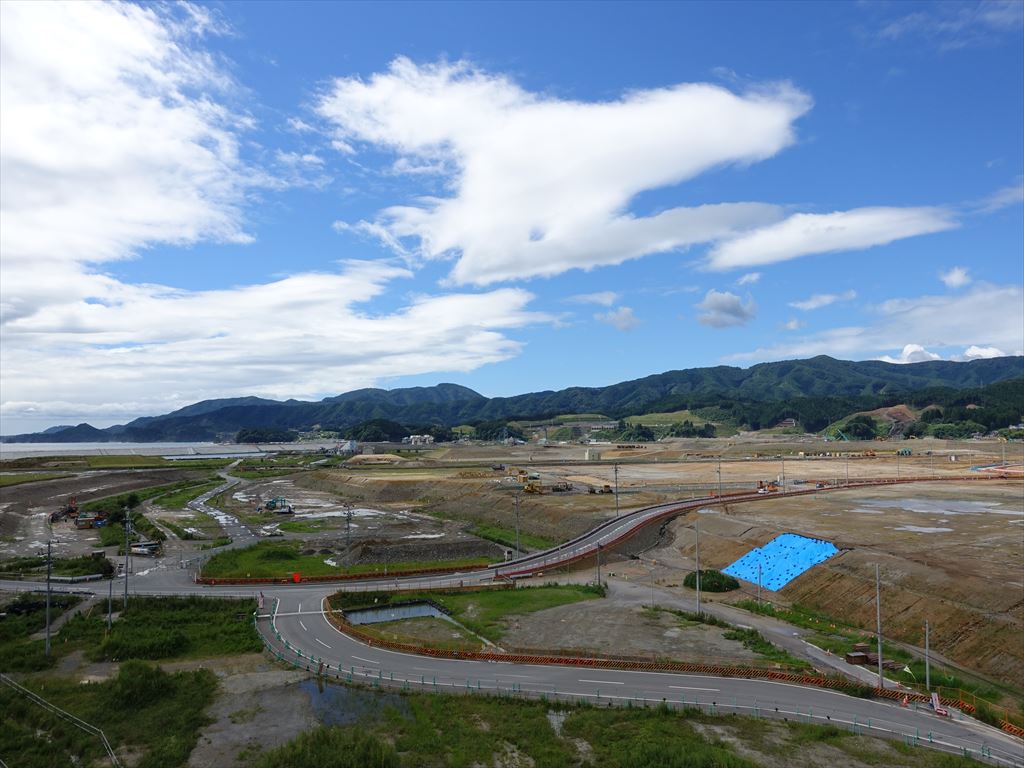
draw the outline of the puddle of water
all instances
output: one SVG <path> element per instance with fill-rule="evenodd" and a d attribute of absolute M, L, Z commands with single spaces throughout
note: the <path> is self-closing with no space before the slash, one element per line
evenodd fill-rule
<path fill-rule="evenodd" d="M 323 725 L 354 725 L 367 718 L 380 719 L 387 710 L 396 710 L 404 716 L 410 716 L 409 704 L 402 696 L 392 693 L 368 691 L 329 683 L 323 684 L 315 680 L 307 680 L 299 683 L 299 688 L 308 696 L 316 717 Z"/>
<path fill-rule="evenodd" d="M 944 527 L 928 527 L 909 525 L 897 527 L 894 530 L 929 534 L 934 533 L 951 532 L 955 529 Z"/>
<path fill-rule="evenodd" d="M 867 508 L 884 510 L 888 509 L 903 510 L 923 514 L 957 515 L 990 513 L 1005 514 L 1020 514 L 995 508 L 1000 506 L 997 502 L 934 500 L 910 498 L 901 500 L 874 500 L 862 502 Z M 863 507 L 854 511 L 862 512 L 867 511 Z"/>
<path fill-rule="evenodd" d="M 401 620 L 413 618 L 431 617 L 448 620 L 448 616 L 430 604 L 424 603 L 415 603 L 407 605 L 360 609 L 352 611 L 346 611 L 345 617 L 351 624 L 368 624 Z"/>

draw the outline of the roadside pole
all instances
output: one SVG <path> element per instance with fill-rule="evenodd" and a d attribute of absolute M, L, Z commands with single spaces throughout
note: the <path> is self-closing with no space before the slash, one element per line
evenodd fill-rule
<path fill-rule="evenodd" d="M 700 519 L 698 510 L 698 515 L 695 528 L 696 534 L 695 554 L 696 558 L 696 582 L 697 604 L 697 611 L 698 617 L 701 613 L 701 582 L 700 563 L 699 540 L 699 523 Z"/>
<path fill-rule="evenodd" d="M 926 689 L 930 694 L 930 650 L 929 623 L 927 619 L 925 621 L 925 663 L 926 685 Z"/>
<path fill-rule="evenodd" d="M 879 566 L 876 562 L 875 566 L 876 586 L 876 623 L 877 645 L 877 665 L 879 682 L 877 686 L 881 689 L 885 689 L 883 673 L 882 640 L 881 618 L 880 607 L 880 585 Z"/>
<path fill-rule="evenodd" d="M 125 550 L 124 573 L 125 582 L 124 583 L 124 599 L 123 610 L 126 611 L 128 599 L 129 560 L 130 544 L 129 540 L 131 529 L 130 510 L 124 507 Z"/>
<path fill-rule="evenodd" d="M 520 557 L 522 553 L 520 541 L 520 492 L 516 491 L 514 495 L 515 507 L 516 542 L 516 556 Z"/>
<path fill-rule="evenodd" d="M 47 583 L 46 606 L 46 631 L 45 654 L 48 657 L 51 651 L 50 620 L 51 612 L 51 579 L 52 557 L 52 540 L 47 540 Z"/>
<path fill-rule="evenodd" d="M 619 491 L 618 476 L 619 466 L 616 462 L 614 465 L 615 499 L 615 514 L 617 518 L 619 515 Z"/>

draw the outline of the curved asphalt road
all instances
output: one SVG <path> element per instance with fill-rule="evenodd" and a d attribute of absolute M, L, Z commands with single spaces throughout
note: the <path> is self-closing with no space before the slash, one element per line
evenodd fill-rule
<path fill-rule="evenodd" d="M 922 707 L 901 708 L 897 703 L 856 698 L 834 691 L 770 681 L 576 667 L 440 659 L 373 648 L 339 632 L 323 615 L 323 599 L 339 585 L 314 584 L 214 587 L 193 584 L 185 570 L 158 567 L 131 578 L 130 591 L 138 595 L 203 594 L 214 596 L 266 596 L 265 609 L 256 623 L 270 650 L 288 661 L 318 671 L 347 680 L 457 692 L 476 691 L 501 694 L 582 699 L 594 703 L 667 702 L 673 705 L 698 705 L 706 709 L 817 722 L 834 722 L 842 727 L 883 734 L 956 753 L 987 759 L 995 764 L 1024 767 L 1024 745 L 1021 741 L 969 718 L 943 718 Z M 641 509 L 611 519 L 582 536 L 549 550 L 478 571 L 431 576 L 345 582 L 345 589 L 418 588 L 475 584 L 541 572 L 546 568 L 589 557 L 657 521 L 712 504 L 775 498 L 782 494 L 751 494 L 718 499 L 709 497 Z M 253 535 L 236 520 L 224 522 L 239 529 L 236 547 Z M 0 588 L 26 589 L 25 582 L 0 582 Z M 840 486 L 786 494 L 798 495 L 857 486 Z M 207 498 L 196 501 L 202 511 Z"/>

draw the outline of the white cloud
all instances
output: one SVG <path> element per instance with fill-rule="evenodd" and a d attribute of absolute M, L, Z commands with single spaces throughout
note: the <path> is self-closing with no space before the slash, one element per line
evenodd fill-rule
<path fill-rule="evenodd" d="M 945 272 L 939 274 L 940 279 L 948 288 L 959 288 L 968 285 L 971 281 L 967 268 L 958 266 L 952 268 Z"/>
<path fill-rule="evenodd" d="M 750 273 L 746 273 L 737 280 L 737 285 L 741 286 L 751 284 L 756 284 L 762 276 L 760 272 L 752 272 Z"/>
<path fill-rule="evenodd" d="M 1008 207 L 1017 206 L 1024 204 L 1024 179 L 1018 178 L 1015 183 L 998 190 L 980 203 L 977 208 L 977 213 L 993 213 Z"/>
<path fill-rule="evenodd" d="M 621 331 L 629 331 L 634 329 L 640 324 L 640 320 L 636 318 L 632 309 L 628 307 L 619 307 L 604 313 L 598 313 L 594 315 L 595 320 L 612 326 Z"/>
<path fill-rule="evenodd" d="M 851 289 L 839 294 L 816 294 L 804 300 L 789 303 L 789 306 L 804 311 L 812 311 L 839 301 L 850 301 L 857 297 L 856 291 Z"/>
<path fill-rule="evenodd" d="M 798 330 L 804 327 L 805 323 L 797 318 L 793 317 L 782 325 L 785 330 L 794 331 Z"/>
<path fill-rule="evenodd" d="M 872 207 L 822 214 L 798 213 L 778 222 L 726 240 L 712 248 L 708 255 L 708 267 L 716 271 L 771 264 L 815 254 L 861 250 L 890 243 L 900 239 L 947 230 L 957 226 L 950 211 L 933 207 L 902 208 L 890 207 Z"/>
<path fill-rule="evenodd" d="M 573 303 L 596 304 L 608 307 L 614 304 L 618 299 L 618 293 L 611 291 L 604 291 L 595 293 L 581 294 L 569 297 L 565 300 Z"/>
<path fill-rule="evenodd" d="M 15 432 L 28 419 L 35 428 L 89 414 L 108 419 L 158 413 L 202 398 L 252 394 L 274 397 L 315 397 L 373 384 L 390 377 L 442 371 L 465 371 L 518 354 L 522 345 L 504 332 L 551 318 L 526 310 L 532 294 L 512 289 L 416 297 L 389 311 L 373 311 L 365 305 L 411 272 L 390 263 L 349 261 L 332 271 L 289 275 L 270 283 L 202 291 L 120 281 L 101 271 L 105 261 L 144 256 L 146 248 L 156 243 L 187 244 L 203 241 L 247 242 L 243 213 L 245 198 L 255 185 L 280 185 L 242 158 L 242 133 L 253 121 L 226 106 L 240 90 L 189 30 L 209 14 L 197 6 L 157 4 L 0 2 L 0 249 L 0 372 L 3 376 L 0 432 Z M 318 157 L 311 153 L 282 154 L 277 164 L 318 167 Z M 212 16 L 198 27 L 215 29 Z"/>
<path fill-rule="evenodd" d="M 451 281 L 478 284 L 592 268 L 709 241 L 779 219 L 780 209 L 769 204 L 735 203 L 671 209 L 641 217 L 627 212 L 630 201 L 642 191 L 678 184 L 716 166 L 757 162 L 775 155 L 794 141 L 793 122 L 810 108 L 810 98 L 788 84 L 772 84 L 740 94 L 710 84 L 687 84 L 629 93 L 611 102 L 577 102 L 529 93 L 505 76 L 483 72 L 464 62 L 421 65 L 401 57 L 368 80 L 338 78 L 318 103 L 318 113 L 336 127 L 335 139 L 349 146 L 362 143 L 393 151 L 404 164 L 391 169 L 430 167 L 444 172 L 452 193 L 384 209 L 366 232 L 386 233 L 385 242 L 412 241 L 402 248 L 426 258 L 455 258 Z"/>
<path fill-rule="evenodd" d="M 962 293 L 889 300 L 872 309 L 867 324 L 834 328 L 794 339 L 785 343 L 727 356 L 727 360 L 768 360 L 801 358 L 824 354 L 844 358 L 861 359 L 904 347 L 910 337 L 927 349 L 974 346 L 983 347 L 992 346 L 1002 349 L 1024 349 L 1024 289 L 1015 285 L 1001 286 L 978 284 L 972 290 Z"/>
<path fill-rule="evenodd" d="M 899 357 L 892 357 L 885 354 L 877 359 L 890 363 L 902 364 L 922 362 L 942 359 L 940 355 L 930 352 L 920 345 L 916 344 L 905 344 Z"/>
<path fill-rule="evenodd" d="M 703 325 L 718 328 L 732 327 L 746 324 L 755 316 L 756 306 L 751 298 L 745 303 L 737 296 L 729 292 L 719 292 L 712 289 L 707 292 L 703 301 L 695 306 L 703 313 L 698 316 L 698 321 Z"/>
<path fill-rule="evenodd" d="M 955 50 L 971 46 L 992 44 L 1006 34 L 1014 35 L 1018 39 L 1024 23 L 1024 4 L 1017 0 L 983 0 L 979 2 L 947 2 L 930 4 L 921 9 L 892 20 L 881 28 L 878 34 L 884 40 L 894 41 L 915 36 L 928 40 L 944 51 Z"/>
<path fill-rule="evenodd" d="M 971 345 L 964 352 L 962 357 L 967 360 L 978 359 L 987 359 L 1007 356 L 1009 354 L 994 346 L 982 347 Z"/>

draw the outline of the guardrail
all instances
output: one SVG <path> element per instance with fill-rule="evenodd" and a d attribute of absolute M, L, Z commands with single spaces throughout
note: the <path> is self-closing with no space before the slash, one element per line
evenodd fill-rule
<path fill-rule="evenodd" d="M 1024 763 L 1015 753 L 996 747 L 995 751 L 983 740 L 968 743 L 961 737 L 954 737 L 930 730 L 922 734 L 918 728 L 910 729 L 870 718 L 865 719 L 834 709 L 815 712 L 809 705 L 806 711 L 785 709 L 776 702 L 755 699 L 741 704 L 735 696 L 732 703 L 709 696 L 710 701 L 701 702 L 697 693 L 690 702 L 681 694 L 678 702 L 664 697 L 602 695 L 599 689 L 595 694 L 559 692 L 555 686 L 524 689 L 521 684 L 477 679 L 474 687 L 472 679 L 466 679 L 465 684 L 454 680 L 442 680 L 424 675 L 403 678 L 380 668 L 376 669 L 334 666 L 293 646 L 280 636 L 273 624 L 277 604 L 269 616 L 254 615 L 253 620 L 268 652 L 276 659 L 321 678 L 333 678 L 340 682 L 371 685 L 374 689 L 390 687 L 408 691 L 414 688 L 441 693 L 489 695 L 503 699 L 557 700 L 580 704 L 666 707 L 679 710 L 695 709 L 710 715 L 739 714 L 760 718 L 848 727 L 855 734 L 876 735 L 900 741 L 908 746 L 920 746 L 1009 768 L 1021 768 Z M 271 636 L 260 630 L 260 618 L 270 619 Z M 514 658 L 502 657 L 498 661 L 512 662 Z"/>
<path fill-rule="evenodd" d="M 53 704 L 16 682 L 7 675 L 0 673 L 0 681 L 36 704 L 84 731 L 99 738 L 106 752 L 111 763 L 114 768 L 122 768 L 107 738 L 102 730 L 86 722 Z"/>

